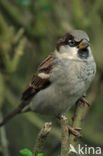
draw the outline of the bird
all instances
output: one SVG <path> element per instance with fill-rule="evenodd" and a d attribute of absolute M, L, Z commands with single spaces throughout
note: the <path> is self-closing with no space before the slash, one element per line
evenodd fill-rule
<path fill-rule="evenodd" d="M 55 116 L 55 117 L 60 116 L 64 114 L 69 111 L 69 110 L 87 91 L 89 87 L 95 76 L 96 70 L 96 65 L 90 45 L 90 42 L 89 37 L 85 31 L 81 30 L 71 30 L 59 39 L 53 52 L 50 53 L 39 66 L 37 69 L 30 82 L 22 94 L 21 101 L 20 105 L 12 112 L 4 118 L 0 125 L 1 126 L 5 125 L 8 121 L 18 114 L 30 111 L 46 115 Z"/>

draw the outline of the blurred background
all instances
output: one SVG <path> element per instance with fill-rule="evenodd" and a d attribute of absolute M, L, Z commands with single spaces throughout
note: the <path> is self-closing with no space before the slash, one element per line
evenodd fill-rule
<path fill-rule="evenodd" d="M 67 32 L 72 29 L 82 29 L 88 33 L 90 37 L 92 50 L 97 64 L 97 71 L 95 79 L 91 87 L 88 92 L 87 97 L 89 102 L 93 104 L 88 113 L 84 122 L 82 126 L 82 139 L 80 139 L 81 144 L 86 144 L 94 147 L 99 146 L 103 146 L 103 1 L 101 0 L 55 0 L 57 1 L 49 0 L 0 0 L 0 120 L 2 120 L 2 117 L 15 108 L 20 102 L 21 94 L 27 85 L 40 62 L 51 52 L 53 51 L 57 42 L 59 38 Z M 20 156 L 19 149 L 28 148 L 33 151 L 34 144 L 36 140 L 38 134 L 41 128 L 46 121 L 51 121 L 51 119 L 40 115 L 35 113 L 26 113 L 18 116 L 7 124 L 4 128 L 0 129 L 0 156 L 12 156 L 10 155 Z M 44 152 L 45 156 L 56 156 L 60 154 L 60 124 L 58 120 L 55 120 L 53 124 L 52 129 L 47 139 L 45 146 Z M 71 123 L 71 117 L 73 116 L 74 108 L 67 114 L 67 115 Z"/>

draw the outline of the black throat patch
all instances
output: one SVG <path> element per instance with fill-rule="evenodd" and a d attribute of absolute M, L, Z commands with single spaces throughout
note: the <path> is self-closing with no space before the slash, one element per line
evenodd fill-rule
<path fill-rule="evenodd" d="M 78 52 L 78 56 L 82 59 L 87 59 L 89 56 L 89 51 L 86 47 L 86 49 L 79 49 Z"/>

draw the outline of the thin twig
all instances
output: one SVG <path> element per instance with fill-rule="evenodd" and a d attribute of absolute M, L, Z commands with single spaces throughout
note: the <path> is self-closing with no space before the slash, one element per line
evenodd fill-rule
<path fill-rule="evenodd" d="M 62 116 L 61 119 L 61 130 L 62 134 L 61 143 L 61 156 L 69 156 L 69 139 L 68 126 L 68 119 L 64 116 Z"/>
<path fill-rule="evenodd" d="M 43 150 L 44 144 L 49 133 L 50 132 L 52 123 L 50 122 L 46 122 L 44 126 L 41 130 L 37 138 L 37 140 L 34 147 L 34 156 L 35 156 L 39 153 L 43 153 Z"/>
<path fill-rule="evenodd" d="M 87 114 L 89 107 L 89 105 L 84 101 L 79 100 L 77 104 L 76 110 L 74 114 L 73 121 L 73 128 L 80 128 L 81 126 L 82 120 L 84 120 L 86 114 Z M 77 136 L 71 135 L 70 138 L 70 143 L 76 150 L 77 148 L 77 142 L 78 144 L 77 140 Z M 71 155 L 69 156 L 76 156 L 77 154 L 73 152 L 69 154 Z"/>
<path fill-rule="evenodd" d="M 73 119 L 73 127 L 76 128 L 80 128 L 81 126 L 81 122 L 84 118 L 86 114 L 88 109 L 89 109 L 89 105 L 88 107 L 87 103 L 85 103 L 82 101 L 78 101 L 75 113 Z M 70 143 L 75 146 L 76 141 L 76 137 L 72 135 L 70 141 L 71 139 Z"/>

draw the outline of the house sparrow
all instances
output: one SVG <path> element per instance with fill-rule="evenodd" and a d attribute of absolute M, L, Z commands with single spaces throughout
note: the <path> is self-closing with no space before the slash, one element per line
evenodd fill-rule
<path fill-rule="evenodd" d="M 95 75 L 96 71 L 96 66 L 89 43 L 89 38 L 87 34 L 83 31 L 79 30 L 74 30 L 68 33 L 67 33 L 59 40 L 53 53 L 52 53 L 42 62 L 37 70 L 28 86 L 24 92 L 23 92 L 21 100 L 22 100 L 21 104 L 19 105 L 17 109 L 7 116 L 0 124 L 0 126 L 4 125 L 7 121 L 17 114 L 24 112 L 29 111 L 37 112 L 41 114 L 56 116 L 61 115 L 67 112 L 83 95 L 86 92 L 90 85 Z"/>

